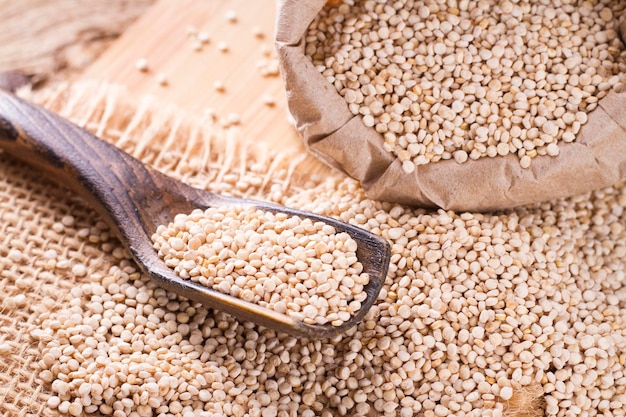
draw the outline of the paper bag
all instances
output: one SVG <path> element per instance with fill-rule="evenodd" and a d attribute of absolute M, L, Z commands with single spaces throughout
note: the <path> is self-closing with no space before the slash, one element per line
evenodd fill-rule
<path fill-rule="evenodd" d="M 304 52 L 305 45 L 304 38 L 308 27 L 325 4 L 327 0 L 279 0 L 275 41 L 287 95 L 288 107 L 308 151 L 327 164 L 360 181 L 370 198 L 409 205 L 457 210 L 482 211 L 502 209 L 574 195 L 609 186 L 626 177 L 626 93 L 611 92 L 601 100 L 573 142 L 559 144 L 559 156 L 536 156 L 529 168 L 521 168 L 517 155 L 513 154 L 458 163 L 453 159 L 434 162 L 419 166 L 410 174 L 405 173 L 396 157 L 383 149 L 384 138 L 373 129 L 364 125 L 360 116 L 351 113 L 346 102 L 331 84 L 324 79 Z"/>

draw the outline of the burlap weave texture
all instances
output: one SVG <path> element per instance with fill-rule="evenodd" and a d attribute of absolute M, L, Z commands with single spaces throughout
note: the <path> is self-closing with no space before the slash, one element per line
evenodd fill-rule
<path fill-rule="evenodd" d="M 44 336 L 39 324 L 53 313 L 68 307 L 72 297 L 70 292 L 77 284 L 98 280 L 113 267 L 127 261 L 128 257 L 114 235 L 104 240 L 102 231 L 109 230 L 99 216 L 81 200 L 31 167 L 0 152 L 0 417 L 48 416 L 58 415 L 45 405 L 49 396 L 46 375 L 38 364 L 41 359 L 39 344 Z M 278 193 L 291 187 L 303 156 L 273 154 L 260 144 L 243 146 L 235 140 L 236 134 L 222 129 L 210 120 L 201 120 L 155 104 L 151 98 L 138 102 L 125 99 L 122 89 L 89 83 L 55 87 L 36 93 L 25 91 L 21 95 L 62 115 L 166 173 L 199 187 L 227 193 L 247 185 L 238 182 L 242 172 L 256 171 L 261 181 L 253 190 Z"/>

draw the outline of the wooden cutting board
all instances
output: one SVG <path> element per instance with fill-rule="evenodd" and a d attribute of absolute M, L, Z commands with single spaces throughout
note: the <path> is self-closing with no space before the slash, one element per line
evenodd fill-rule
<path fill-rule="evenodd" d="M 297 132 L 289 122 L 284 89 L 276 67 L 277 63 L 273 41 L 276 0 L 157 0 L 105 53 L 88 68 L 81 78 L 106 81 L 126 86 L 130 94 L 155 96 L 199 115 L 209 109 L 221 118 L 240 117 L 240 132 L 246 140 L 265 141 L 281 147 L 305 151 Z M 142 59 L 148 68 L 143 71 L 136 67 Z M 311 162 L 311 169 L 319 170 L 322 165 Z"/>

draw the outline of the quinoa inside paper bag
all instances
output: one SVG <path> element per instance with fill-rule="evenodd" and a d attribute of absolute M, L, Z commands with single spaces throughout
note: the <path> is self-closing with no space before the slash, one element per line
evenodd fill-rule
<path fill-rule="evenodd" d="M 360 181 L 370 198 L 411 205 L 459 210 L 496 210 L 578 194 L 609 186 L 626 177 L 626 116 L 622 115 L 626 102 L 626 94 L 618 89 L 609 92 L 588 115 L 587 120 L 571 142 L 559 141 L 557 156 L 541 155 L 534 156 L 529 167 L 523 169 L 518 154 L 470 159 L 460 164 L 453 158 L 415 166 L 409 174 L 397 156 L 385 149 L 385 137 L 373 127 L 367 127 L 361 114 L 355 115 L 350 109 L 346 100 L 320 72 L 305 53 L 307 30 L 324 7 L 332 7 L 338 3 L 321 0 L 300 1 L 296 0 L 280 0 L 277 20 L 276 43 L 290 111 L 308 150 L 321 160 Z M 613 38 L 619 35 L 613 30 Z"/>

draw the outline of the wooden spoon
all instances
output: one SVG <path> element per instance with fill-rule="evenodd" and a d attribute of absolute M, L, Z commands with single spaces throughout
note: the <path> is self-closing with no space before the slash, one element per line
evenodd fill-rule
<path fill-rule="evenodd" d="M 367 231 L 334 219 L 265 202 L 229 197 L 194 188 L 150 168 L 128 154 L 57 115 L 20 99 L 7 92 L 0 91 L 0 146 L 4 151 L 45 171 L 61 184 L 76 191 L 104 216 L 142 270 L 162 287 L 239 318 L 280 331 L 309 338 L 331 337 L 344 331 L 361 321 L 376 299 L 385 279 L 390 259 L 390 248 L 385 240 Z M 307 324 L 283 314 L 217 291 L 192 281 L 180 278 L 159 257 L 153 246 L 151 238 L 158 226 L 172 221 L 175 215 L 209 207 L 234 204 L 243 204 L 274 212 L 282 212 L 325 222 L 333 226 L 339 232 L 347 232 L 358 244 L 357 256 L 371 280 L 364 290 L 368 296 L 356 314 L 340 326 Z"/>

